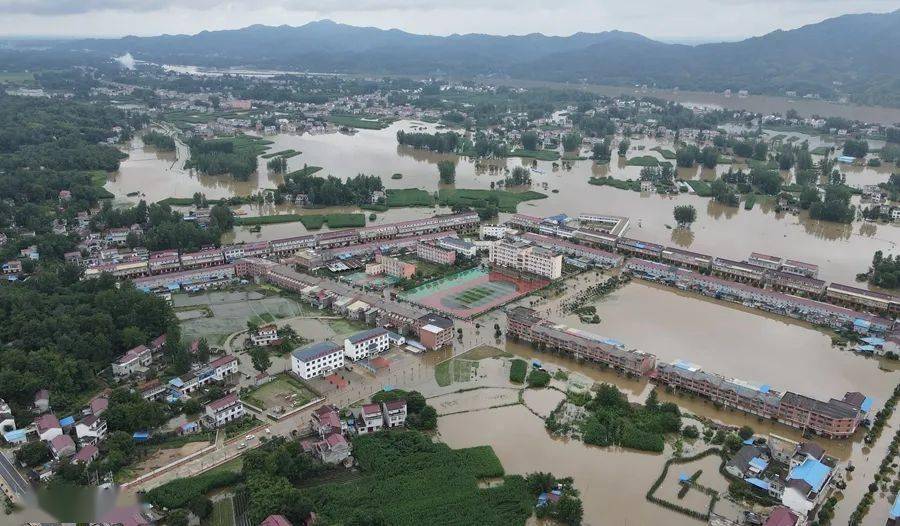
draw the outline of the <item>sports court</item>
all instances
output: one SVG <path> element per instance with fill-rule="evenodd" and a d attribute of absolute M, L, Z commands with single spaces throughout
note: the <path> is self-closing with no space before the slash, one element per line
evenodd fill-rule
<path fill-rule="evenodd" d="M 402 295 L 407 301 L 460 318 L 469 319 L 550 284 L 546 279 L 527 279 L 493 271 L 489 271 L 478 268 L 464 271 L 418 287 L 407 292 Z"/>

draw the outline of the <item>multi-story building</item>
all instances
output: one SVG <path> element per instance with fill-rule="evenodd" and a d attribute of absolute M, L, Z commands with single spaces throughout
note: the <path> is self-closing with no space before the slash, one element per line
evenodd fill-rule
<path fill-rule="evenodd" d="M 817 278 L 818 276 L 819 269 L 818 265 L 789 259 L 782 264 L 781 270 L 788 273 L 795 274 L 811 278 Z"/>
<path fill-rule="evenodd" d="M 352 361 L 356 361 L 374 356 L 388 350 L 389 346 L 389 342 L 388 331 L 382 327 L 376 327 L 352 335 L 344 340 L 344 355 Z"/>
<path fill-rule="evenodd" d="M 391 428 L 403 426 L 405 424 L 407 415 L 407 404 L 405 400 L 400 399 L 383 403 L 382 408 L 386 427 Z"/>
<path fill-rule="evenodd" d="M 661 254 L 662 261 L 679 267 L 697 270 L 710 268 L 713 257 L 708 255 L 684 250 L 672 247 L 666 247 Z"/>
<path fill-rule="evenodd" d="M 166 251 L 151 252 L 149 258 L 149 269 L 151 273 L 159 273 L 174 272 L 180 270 L 181 266 L 181 261 L 178 252 L 173 250 L 164 250 Z"/>
<path fill-rule="evenodd" d="M 418 333 L 420 343 L 430 350 L 438 349 L 443 347 L 451 342 L 453 337 L 453 321 L 447 318 L 432 314 L 428 314 L 416 320 L 416 329 Z"/>
<path fill-rule="evenodd" d="M 858 427 L 864 414 L 861 410 L 841 400 L 831 399 L 825 402 L 788 391 L 783 395 L 776 417 L 778 421 L 784 424 L 801 430 L 830 438 L 847 438 L 853 435 Z"/>
<path fill-rule="evenodd" d="M 152 363 L 152 351 L 143 344 L 128 351 L 112 364 L 112 371 L 114 376 L 119 379 L 130 376 L 147 367 Z"/>
<path fill-rule="evenodd" d="M 82 446 L 89 444 L 96 444 L 104 439 L 107 433 L 107 425 L 105 420 L 95 415 L 89 415 L 77 422 L 75 426 L 76 434 Z"/>
<path fill-rule="evenodd" d="M 756 252 L 752 252 L 747 262 L 770 270 L 780 270 L 782 265 L 782 257 L 773 256 Z"/>
<path fill-rule="evenodd" d="M 204 379 L 208 378 L 207 383 L 210 381 L 223 381 L 232 375 L 237 374 L 239 367 L 239 361 L 236 356 L 228 354 L 214 359 L 207 364 L 201 371 L 203 374 Z"/>
<path fill-rule="evenodd" d="M 340 413 L 337 407 L 331 404 L 327 404 L 317 408 L 312 412 L 310 424 L 311 431 L 323 438 L 333 433 L 341 433 L 344 429 L 344 425 L 340 417 Z"/>
<path fill-rule="evenodd" d="M 612 268 L 620 266 L 624 260 L 623 256 L 602 249 L 594 248 L 581 244 L 574 243 L 561 239 L 533 233 L 524 233 L 520 237 L 527 241 L 551 250 L 577 258 L 585 259 L 595 264 L 605 268 Z"/>
<path fill-rule="evenodd" d="M 333 342 L 327 341 L 325 342 L 314 343 L 293 351 L 291 355 L 291 370 L 297 376 L 303 379 L 307 379 L 329 374 L 336 369 L 344 366 L 344 348 Z"/>
<path fill-rule="evenodd" d="M 757 284 L 764 284 L 767 272 L 767 268 L 750 263 L 740 262 L 717 257 L 712 261 L 712 271 L 717 275 L 736 281 Z"/>
<path fill-rule="evenodd" d="M 877 292 L 850 286 L 833 283 L 826 288 L 826 298 L 839 305 L 843 305 L 875 311 L 881 313 L 890 313 L 895 314 L 900 313 L 900 298 L 886 293 Z"/>
<path fill-rule="evenodd" d="M 376 253 L 376 262 L 382 265 L 385 273 L 388 275 L 400 278 L 410 278 L 416 273 L 416 266 L 411 263 L 405 262 L 397 258 L 383 255 L 379 253 Z"/>
<path fill-rule="evenodd" d="M 360 411 L 359 416 L 356 420 L 356 430 L 358 434 L 366 434 L 379 431 L 385 426 L 382 408 L 379 404 L 369 404 L 363 405 Z"/>
<path fill-rule="evenodd" d="M 433 242 L 424 242 L 416 245 L 416 256 L 420 259 L 444 265 L 453 265 L 456 261 L 457 252 L 453 250 L 445 248 Z M 455 238 L 447 238 L 450 239 L 457 239 Z"/>
<path fill-rule="evenodd" d="M 516 307 L 507 312 L 507 336 L 529 342 L 543 348 L 556 349 L 569 353 L 576 358 L 598 362 L 630 374 L 640 376 L 648 374 L 655 369 L 657 359 L 654 355 L 636 350 L 629 350 L 621 342 L 560 324 L 556 324 L 538 317 L 536 311 L 525 307 Z"/>
<path fill-rule="evenodd" d="M 205 419 L 206 423 L 209 427 L 216 428 L 220 427 L 232 421 L 242 418 L 245 414 L 245 407 L 236 394 L 232 393 L 210 403 L 205 407 Z"/>
<path fill-rule="evenodd" d="M 492 264 L 534 274 L 552 279 L 557 279 L 561 277 L 562 267 L 562 255 L 539 246 L 535 246 L 524 240 L 516 241 L 504 239 L 492 244 L 490 248 L 490 254 L 489 259 Z"/>
<path fill-rule="evenodd" d="M 53 413 L 47 413 L 38 417 L 34 422 L 39 438 L 44 441 L 49 441 L 58 436 L 62 435 L 62 428 L 58 419 Z"/>
<path fill-rule="evenodd" d="M 436 242 L 437 245 L 445 249 L 453 251 L 462 256 L 471 258 L 476 256 L 477 252 L 477 248 L 475 244 L 468 242 L 452 236 L 440 237 Z"/>
<path fill-rule="evenodd" d="M 618 237 L 616 244 L 616 249 L 620 252 L 642 258 L 647 258 L 653 260 L 660 260 L 664 246 L 625 237 Z"/>
<path fill-rule="evenodd" d="M 277 327 L 275 324 L 267 324 L 257 328 L 257 330 L 252 332 L 250 339 L 253 346 L 268 346 L 274 343 L 279 339 Z"/>
<path fill-rule="evenodd" d="M 220 249 L 204 249 L 196 252 L 181 254 L 181 265 L 185 269 L 208 267 L 224 263 L 224 255 Z"/>

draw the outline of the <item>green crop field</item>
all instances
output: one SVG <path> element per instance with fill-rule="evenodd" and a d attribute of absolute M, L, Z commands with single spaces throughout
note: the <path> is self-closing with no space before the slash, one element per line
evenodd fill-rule
<path fill-rule="evenodd" d="M 386 203 L 388 207 L 411 207 L 422 206 L 429 207 L 434 205 L 434 198 L 432 194 L 424 190 L 416 188 L 408 188 L 406 189 L 390 189 L 386 190 Z"/>
<path fill-rule="evenodd" d="M 468 206 L 478 206 L 479 202 L 484 203 L 491 199 L 496 199 L 498 203 L 498 207 L 501 212 L 515 213 L 519 203 L 524 201 L 547 198 L 547 195 L 536 191 L 514 192 L 498 190 L 464 189 L 449 189 L 445 188 L 439 190 L 439 201 L 441 205 L 450 206 L 457 204 Z"/>
<path fill-rule="evenodd" d="M 330 115 L 327 120 L 335 125 L 366 129 L 379 130 L 387 127 L 391 124 L 379 118 L 373 117 L 346 115 Z"/>
<path fill-rule="evenodd" d="M 331 228 L 356 227 L 360 227 L 365 226 L 365 214 L 314 214 L 312 215 L 303 215 L 299 216 L 299 221 L 309 230 L 313 230 L 320 229 L 325 223 Z"/>
<path fill-rule="evenodd" d="M 660 164 L 658 160 L 654 156 L 648 155 L 639 156 L 628 159 L 626 163 L 629 166 L 656 167 Z"/>
<path fill-rule="evenodd" d="M 558 152 L 554 150 L 536 150 L 514 149 L 507 155 L 510 157 L 518 157 L 535 159 L 545 161 L 555 161 L 560 159 L 560 156 Z"/>

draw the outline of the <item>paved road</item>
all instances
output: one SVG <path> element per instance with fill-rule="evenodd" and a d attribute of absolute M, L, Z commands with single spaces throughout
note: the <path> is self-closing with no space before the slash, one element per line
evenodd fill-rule
<path fill-rule="evenodd" d="M 0 453 L 0 475 L 5 481 L 8 486 L 16 493 L 21 496 L 25 495 L 28 491 L 30 486 L 26 480 L 17 470 L 9 459 L 2 453 Z"/>

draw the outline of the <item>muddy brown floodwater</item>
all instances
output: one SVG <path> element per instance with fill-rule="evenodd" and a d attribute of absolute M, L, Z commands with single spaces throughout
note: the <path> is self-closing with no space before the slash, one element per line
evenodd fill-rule
<path fill-rule="evenodd" d="M 270 152 L 292 148 L 303 153 L 288 160 L 289 170 L 299 169 L 305 164 L 324 167 L 321 174 L 345 178 L 362 173 L 380 175 L 387 188 L 420 188 L 431 192 L 439 189 L 436 162 L 446 159 L 457 162 L 456 188 L 487 188 L 502 181 L 506 170 L 518 165 L 534 166 L 532 189 L 548 194 L 548 198 L 519 204 L 518 212 L 543 216 L 565 213 L 572 215 L 590 211 L 631 217 L 630 237 L 735 259 L 745 259 L 753 250 L 820 264 L 822 279 L 852 283 L 856 274 L 867 269 L 874 251 L 895 252 L 900 241 L 900 225 L 855 222 L 849 225 L 810 220 L 805 212 L 798 215 L 776 213 L 771 199 L 759 199 L 751 211 L 740 207 L 726 207 L 707 198 L 685 193 L 674 196 L 632 192 L 587 184 L 591 177 L 599 175 L 620 179 L 639 178 L 641 168 L 617 157 L 608 165 L 598 165 L 589 160 L 572 162 L 572 169 L 554 168 L 551 162 L 514 158 L 477 162 L 464 158 L 415 150 L 395 143 L 398 129 L 434 131 L 435 125 L 401 120 L 382 130 L 361 130 L 354 134 L 281 134 L 267 138 L 274 141 Z M 260 170 L 247 181 L 235 181 L 228 176 L 206 176 L 181 168 L 188 153 L 182 144 L 176 154 L 158 154 L 143 148 L 139 139 L 135 139 L 118 172 L 111 175 L 107 187 L 122 201 L 136 201 L 139 197 L 126 195 L 136 191 L 150 201 L 172 196 L 185 198 L 202 191 L 210 198 L 244 195 L 279 185 L 282 176 L 269 173 L 260 158 Z M 275 239 L 306 232 L 299 222 L 264 226 L 258 234 L 239 227 L 227 240 Z M 843 167 L 849 184 L 858 186 L 886 181 L 893 167 Z M 663 157 L 651 147 L 673 149 L 672 145 L 652 138 L 633 139 L 628 158 L 648 154 L 662 161 Z M 678 204 L 691 204 L 699 211 L 691 230 L 673 229 L 672 209 Z M 395 221 L 430 216 L 436 209 L 395 209 L 379 215 L 377 221 Z M 714 169 L 678 169 L 679 179 L 712 179 L 729 168 L 721 164 Z M 247 206 L 241 211 L 249 215 L 298 212 L 293 206 L 280 206 L 276 210 Z M 314 211 L 318 213 L 358 211 L 350 207 Z M 402 179 L 391 179 L 393 173 L 402 173 Z M 785 180 L 791 180 L 791 173 L 784 172 Z"/>

